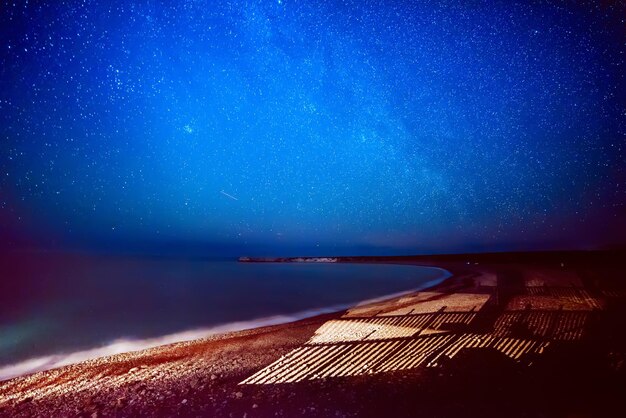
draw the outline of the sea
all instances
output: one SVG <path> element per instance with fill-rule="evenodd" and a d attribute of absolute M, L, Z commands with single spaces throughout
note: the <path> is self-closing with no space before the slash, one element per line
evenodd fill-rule
<path fill-rule="evenodd" d="M 100 256 L 77 254 L 32 254 L 3 260 L 0 266 L 0 380 L 97 357 L 204 337 L 217 333 L 287 322 L 323 313 L 345 309 L 356 304 L 431 286 L 449 277 L 450 273 L 439 268 L 384 264 L 312 263 L 245 263 L 224 259 L 190 259 L 136 256 Z"/>

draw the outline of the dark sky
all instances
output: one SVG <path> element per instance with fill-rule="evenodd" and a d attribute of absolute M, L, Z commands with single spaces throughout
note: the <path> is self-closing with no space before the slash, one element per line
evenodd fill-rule
<path fill-rule="evenodd" d="M 626 234 L 626 179 L 623 2 L 317 0 L 231 1 L 15 1 L 2 1 L 0 12 L 0 230 L 2 246 L 144 251 L 211 252 L 218 254 L 305 253 L 408 253 L 560 248 L 595 248 L 624 243 Z"/>

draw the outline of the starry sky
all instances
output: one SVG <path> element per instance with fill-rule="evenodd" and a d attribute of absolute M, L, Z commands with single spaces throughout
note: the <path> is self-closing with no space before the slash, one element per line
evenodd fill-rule
<path fill-rule="evenodd" d="M 4 247 L 43 247 L 137 251 L 174 250 L 240 255 L 304 253 L 415 253 L 562 248 L 598 248 L 624 243 L 626 232 L 626 169 L 623 2 L 427 0 L 321 0 L 40 1 L 17 0 L 0 2 L 0 230 Z"/>

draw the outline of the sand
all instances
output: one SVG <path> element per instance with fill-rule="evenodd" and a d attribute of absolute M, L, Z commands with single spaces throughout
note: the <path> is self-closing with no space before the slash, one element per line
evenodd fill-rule
<path fill-rule="evenodd" d="M 434 288 L 292 323 L 214 336 L 210 338 L 102 358 L 0 382 L 0 416 L 384 416 L 602 416 L 625 413 L 625 307 L 624 274 L 619 262 L 621 255 L 607 254 L 554 253 L 547 255 L 499 255 L 397 258 L 357 258 L 351 262 L 388 262 L 438 266 L 453 272 L 453 276 Z"/>

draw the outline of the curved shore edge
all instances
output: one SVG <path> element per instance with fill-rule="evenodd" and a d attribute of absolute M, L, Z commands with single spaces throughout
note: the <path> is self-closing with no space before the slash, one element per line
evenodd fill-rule
<path fill-rule="evenodd" d="M 554 252 L 465 254 L 389 257 L 350 257 L 348 262 L 399 264 L 442 267 L 453 274 L 437 285 L 400 298 L 394 298 L 342 312 L 323 314 L 293 322 L 229 333 L 86 361 L 0 382 L 0 416 L 20 417 L 43 416 L 190 416 L 312 416 L 412 417 L 416 416 L 467 417 L 624 416 L 623 385 L 625 373 L 626 272 L 623 267 L 624 251 L 560 251 Z M 520 327 L 511 319 L 512 313 L 527 325 Z"/>
<path fill-rule="evenodd" d="M 328 314 L 340 312 L 353 307 L 367 305 L 397 298 L 419 291 L 439 286 L 454 276 L 450 271 L 436 266 L 416 264 L 409 264 L 418 267 L 441 271 L 442 276 L 423 283 L 420 286 L 403 291 L 368 299 L 306 310 L 290 314 L 275 315 L 243 321 L 231 322 L 210 327 L 193 329 L 174 333 L 158 337 L 143 339 L 121 338 L 103 346 L 67 353 L 60 353 L 36 357 L 0 367 L 0 382 L 14 378 L 107 357 L 146 350 L 173 344 L 189 342 L 222 336 L 226 337 L 230 334 L 273 326 L 287 324 Z"/>

